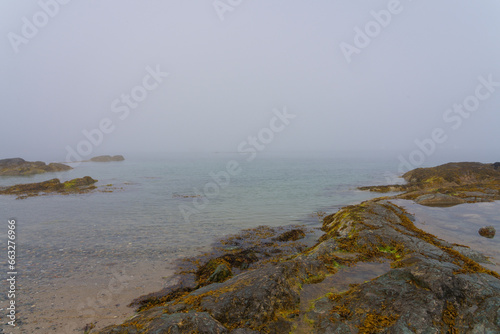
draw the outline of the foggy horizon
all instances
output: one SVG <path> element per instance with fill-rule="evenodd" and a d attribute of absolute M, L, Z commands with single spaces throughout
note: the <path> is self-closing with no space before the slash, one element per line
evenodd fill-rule
<path fill-rule="evenodd" d="M 180 1 L 156 2 L 116 1 L 85 3 L 44 0 L 30 3 L 4 2 L 0 5 L 3 41 L 0 56 L 4 67 L 1 84 L 2 122 L 0 158 L 21 157 L 27 160 L 65 161 L 72 150 L 84 159 L 103 154 L 135 155 L 141 152 L 236 152 L 254 147 L 250 142 L 252 137 L 265 147 L 261 152 L 340 152 L 347 151 L 400 152 L 407 160 L 415 149 L 424 152 L 426 161 L 436 155 L 454 152 L 453 156 L 496 162 L 495 145 L 499 140 L 500 65 L 499 24 L 497 20 L 500 4 L 492 1 L 477 3 L 444 1 L 437 4 L 411 1 L 339 2 L 318 1 L 312 5 L 297 1 L 243 2 L 233 6 L 215 7 L 216 2 L 187 3 Z M 286 110 L 292 117 L 271 123 L 277 110 Z"/>

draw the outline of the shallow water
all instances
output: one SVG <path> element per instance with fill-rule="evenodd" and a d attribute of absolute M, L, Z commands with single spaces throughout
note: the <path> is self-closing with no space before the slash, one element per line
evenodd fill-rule
<path fill-rule="evenodd" d="M 484 264 L 485 267 L 500 273 L 500 235 L 498 234 L 500 230 L 500 202 L 463 204 L 447 208 L 428 207 L 416 204 L 412 201 L 402 200 L 395 200 L 394 203 L 405 208 L 409 212 L 415 214 L 416 221 L 415 225 L 419 228 L 451 243 L 455 243 L 468 246 L 473 249 L 481 252 L 488 257 L 492 264 Z M 483 237 L 478 234 L 478 230 L 485 226 L 494 226 L 497 231 L 497 235 L 491 239 Z"/>

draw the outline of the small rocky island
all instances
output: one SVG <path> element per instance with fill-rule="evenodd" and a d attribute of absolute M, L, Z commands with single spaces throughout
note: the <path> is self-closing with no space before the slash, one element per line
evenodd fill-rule
<path fill-rule="evenodd" d="M 95 162 L 106 162 L 119 161 L 123 161 L 125 160 L 123 156 L 121 155 L 109 156 L 111 155 L 101 155 L 103 156 L 99 156 L 91 158 L 90 161 Z"/>
<path fill-rule="evenodd" d="M 407 183 L 403 185 L 393 185 L 360 187 L 361 190 L 367 190 L 384 193 L 391 192 L 404 192 L 404 193 L 390 198 L 394 198 L 414 200 L 418 204 L 429 206 L 451 206 L 464 203 L 489 202 L 500 199 L 500 163 L 489 164 L 485 164 L 473 162 L 465 162 L 461 163 L 450 163 L 435 167 L 429 168 L 418 168 L 404 174 L 403 177 Z"/>
<path fill-rule="evenodd" d="M 86 177 L 73 179 L 72 180 L 61 183 L 59 179 L 52 179 L 44 182 L 24 184 L 20 184 L 8 187 L 0 187 L 0 194 L 5 195 L 14 195 L 18 196 L 17 199 L 24 199 L 28 197 L 38 196 L 42 194 L 54 194 L 52 193 L 66 194 L 87 193 L 97 188 L 93 185 L 98 181 L 88 176 L 84 176 Z"/>
<path fill-rule="evenodd" d="M 56 172 L 67 171 L 72 169 L 72 167 L 59 163 L 51 163 L 47 165 L 46 163 L 40 161 L 32 162 L 28 162 L 21 158 L 12 158 L 8 159 L 4 159 L 0 160 L 0 176 L 28 176 L 32 175 L 45 173 L 50 172 Z"/>
<path fill-rule="evenodd" d="M 403 175 L 409 184 L 363 188 L 374 192 L 405 191 L 401 194 L 370 200 L 357 205 L 348 206 L 324 218 L 322 226 L 323 234 L 314 246 L 302 247 L 296 241 L 306 235 L 305 231 L 289 231 L 280 235 L 274 229 L 262 227 L 222 241 L 219 254 L 210 257 L 202 256 L 191 261 L 192 267 L 180 267 L 178 276 L 172 279 L 175 283 L 156 293 L 136 299 L 131 305 L 138 307 L 136 316 L 120 325 L 108 327 L 98 332 L 102 334 L 137 333 L 228 333 L 232 334 L 271 333 L 500 333 L 500 274 L 486 268 L 487 258 L 469 247 L 449 243 L 414 226 L 414 216 L 390 201 L 399 198 L 411 199 L 426 205 L 445 205 L 498 200 L 500 189 L 500 171 L 495 164 L 455 163 L 432 168 L 420 168 Z M 367 270 L 373 277 L 366 277 Z"/>

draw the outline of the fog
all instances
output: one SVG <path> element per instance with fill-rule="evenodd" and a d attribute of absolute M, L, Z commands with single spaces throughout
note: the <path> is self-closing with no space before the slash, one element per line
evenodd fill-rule
<path fill-rule="evenodd" d="M 496 1 L 349 1 L 245 0 L 197 1 L 173 0 L 164 1 L 142 0 L 77 1 L 59 0 L 21 1 L 0 1 L 1 41 L 0 105 L 1 109 L 0 158 L 19 157 L 49 161 L 75 160 L 101 154 L 131 154 L 142 152 L 239 152 L 253 148 L 268 152 L 356 151 L 387 152 L 398 151 L 407 159 L 418 160 L 421 154 L 410 156 L 416 149 L 431 157 L 452 150 L 455 158 L 497 161 L 500 117 L 500 3 Z"/>

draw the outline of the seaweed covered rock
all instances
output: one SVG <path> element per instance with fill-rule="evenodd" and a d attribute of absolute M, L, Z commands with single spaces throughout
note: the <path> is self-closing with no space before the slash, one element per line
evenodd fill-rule
<path fill-rule="evenodd" d="M 0 160 L 0 176 L 27 176 L 44 173 L 51 172 L 57 172 L 66 171 L 72 169 L 71 167 L 63 164 L 57 163 L 51 163 L 47 165 L 46 163 L 40 161 L 34 162 L 28 162 L 21 158 L 12 158 L 8 159 L 4 159 Z"/>
<path fill-rule="evenodd" d="M 297 226 L 279 227 L 275 228 L 263 226 L 255 228 L 244 230 L 239 234 L 228 236 L 214 244 L 213 251 L 197 257 L 180 260 L 178 273 L 170 281 L 170 285 L 159 291 L 135 299 L 129 306 L 136 307 L 138 311 L 142 312 L 158 305 L 162 305 L 179 297 L 209 284 L 225 282 L 232 277 L 246 271 L 251 270 L 269 263 L 274 263 L 285 257 L 291 256 L 304 249 L 305 245 L 295 241 L 274 242 L 277 236 L 281 235 L 291 230 L 299 230 L 309 235 L 316 231 L 303 229 Z"/>
<path fill-rule="evenodd" d="M 500 306 L 500 284 L 499 275 L 483 267 L 466 255 L 473 255 L 468 248 L 450 244 L 416 228 L 413 224 L 413 217 L 400 208 L 386 201 L 369 201 L 357 206 L 343 208 L 336 214 L 325 218 L 324 228 L 327 233 L 325 240 L 334 239 L 338 248 L 344 251 L 359 253 L 358 260 L 374 259 L 382 256 L 393 257 L 392 269 L 387 273 L 363 284 L 358 285 L 347 291 L 331 291 L 327 298 L 322 299 L 312 306 L 307 316 L 314 325 L 312 333 L 375 333 L 389 331 L 395 333 L 427 332 L 444 333 L 464 332 L 477 328 L 485 328 L 493 332 L 500 330 L 500 325 L 495 323 L 495 308 Z M 488 300 L 488 307 L 484 307 L 484 300 Z"/>
<path fill-rule="evenodd" d="M 123 161 L 125 160 L 123 156 L 121 155 L 109 156 L 111 155 L 101 155 L 103 156 L 99 156 L 91 158 L 90 161 L 97 162 L 106 162 L 119 161 Z"/>
<path fill-rule="evenodd" d="M 430 186 L 437 184 L 446 184 L 446 183 L 458 185 L 471 184 L 490 181 L 492 179 L 498 179 L 500 176 L 500 171 L 494 168 L 494 164 L 486 164 L 475 162 L 462 162 L 458 163 L 448 163 L 436 167 L 424 168 L 419 168 L 406 172 L 402 177 L 411 184 L 423 187 Z"/>
<path fill-rule="evenodd" d="M 301 239 L 305 237 L 305 234 L 303 230 L 299 229 L 294 229 L 283 233 L 277 237 L 272 239 L 275 241 L 285 242 L 290 241 L 295 241 Z"/>
<path fill-rule="evenodd" d="M 230 332 L 216 320 L 207 313 L 205 312 L 195 312 L 191 313 L 186 313 L 164 314 L 150 323 L 148 331 L 160 333 L 189 333 L 212 334 L 225 334 Z"/>
<path fill-rule="evenodd" d="M 98 181 L 88 176 L 75 179 L 61 183 L 59 179 L 53 179 L 37 183 L 20 184 L 0 189 L 0 194 L 7 195 L 17 195 L 19 199 L 24 199 L 28 197 L 35 196 L 42 194 L 58 193 L 62 194 L 79 193 L 83 193 L 88 192 L 96 188 L 93 184 Z"/>
<path fill-rule="evenodd" d="M 345 330 L 355 333 L 377 333 L 389 330 L 393 333 L 433 332 L 438 333 L 473 333 L 481 328 L 487 331 L 477 331 L 496 333 L 500 328 L 496 322 L 500 301 L 499 295 L 500 287 L 498 279 L 485 273 L 472 274 L 454 273 L 461 268 L 453 263 L 429 259 L 419 254 L 414 254 L 399 263 L 399 267 L 373 280 L 355 287 L 348 291 L 329 295 L 319 310 L 324 312 L 315 312 L 316 304 L 309 316 L 315 323 L 315 333 L 336 333 Z"/>

